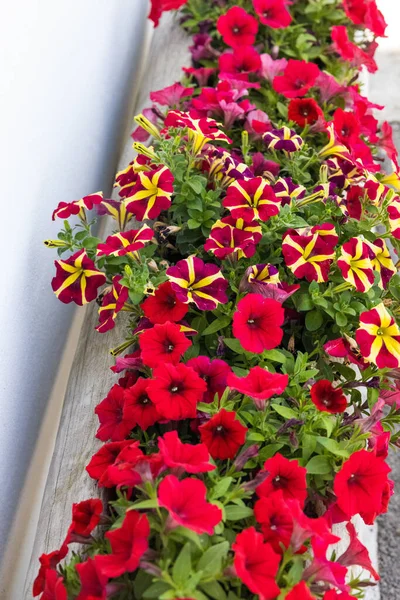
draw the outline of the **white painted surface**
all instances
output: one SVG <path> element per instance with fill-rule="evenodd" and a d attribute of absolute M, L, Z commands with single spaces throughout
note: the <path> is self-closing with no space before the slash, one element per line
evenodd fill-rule
<path fill-rule="evenodd" d="M 0 84 L 0 128 L 1 134 L 0 171 L 2 188 L 0 249 L 2 280 L 0 295 L 0 561 L 4 551 L 6 539 L 58 367 L 72 314 L 71 309 L 56 301 L 50 287 L 54 255 L 42 245 L 42 239 L 54 237 L 59 225 L 51 224 L 51 212 L 60 200 L 71 200 L 101 189 L 108 192 L 111 186 L 131 94 L 131 89 L 145 31 L 146 0 L 23 0 L 5 3 L 0 24 L 1 79 Z"/>

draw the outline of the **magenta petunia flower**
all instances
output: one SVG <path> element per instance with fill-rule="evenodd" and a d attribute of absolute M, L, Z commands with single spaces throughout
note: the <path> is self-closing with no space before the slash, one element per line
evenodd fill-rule
<path fill-rule="evenodd" d="M 237 310 L 233 317 L 233 335 L 238 339 L 245 350 L 256 353 L 261 353 L 265 350 L 273 349 L 280 344 L 283 336 L 283 332 L 281 326 L 284 320 L 284 310 L 279 302 L 273 299 L 265 298 L 259 294 L 249 294 L 240 300 L 237 306 Z"/>

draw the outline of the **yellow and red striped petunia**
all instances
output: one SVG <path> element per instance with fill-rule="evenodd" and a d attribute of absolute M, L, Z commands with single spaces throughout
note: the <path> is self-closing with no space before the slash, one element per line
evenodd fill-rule
<path fill-rule="evenodd" d="M 368 243 L 360 237 L 351 238 L 351 239 L 343 245 L 340 256 L 337 263 L 345 280 L 355 287 L 358 292 L 366 292 L 373 286 L 375 278 L 373 260 L 376 256 L 377 248 L 375 249 L 373 245 Z"/>
<path fill-rule="evenodd" d="M 98 311 L 99 315 L 99 324 L 96 328 L 97 331 L 101 333 L 105 333 L 114 327 L 117 314 L 122 310 L 129 297 L 129 289 L 121 284 L 122 275 L 116 275 L 112 281 L 113 285 L 111 290 L 103 296 L 102 303 Z"/>
<path fill-rule="evenodd" d="M 306 278 L 309 282 L 314 280 L 320 283 L 328 280 L 329 272 L 334 256 L 334 244 L 330 241 L 335 239 L 335 235 L 330 228 L 326 229 L 329 224 L 321 224 L 322 236 L 319 230 L 315 227 L 310 230 L 306 228 L 298 230 L 290 230 L 283 235 L 282 250 L 286 264 L 297 278 Z M 329 231 L 329 235 L 324 235 L 325 231 Z"/>
<path fill-rule="evenodd" d="M 400 239 L 400 199 L 397 195 L 391 202 L 387 209 L 388 214 L 389 218 L 389 222 L 390 230 L 396 239 Z"/>
<path fill-rule="evenodd" d="M 61 260 L 55 261 L 56 271 L 56 275 L 53 279 L 51 284 L 56 297 L 64 303 L 68 303 L 73 302 L 80 306 L 88 303 L 97 298 L 97 289 L 106 282 L 106 277 L 101 271 L 97 270 L 95 264 L 87 255 L 84 248 L 74 254 L 66 260 Z"/>
<path fill-rule="evenodd" d="M 232 144 L 232 140 L 222 131 L 218 128 L 222 125 L 211 118 L 201 117 L 200 118 L 189 112 L 183 112 L 171 109 L 168 113 L 164 123 L 165 127 L 187 128 L 188 137 L 192 144 L 192 150 L 194 154 L 198 154 L 209 141 L 223 141 Z"/>
<path fill-rule="evenodd" d="M 229 210 L 233 218 L 238 219 L 242 219 L 246 222 L 257 220 L 267 221 L 271 217 L 279 214 L 280 203 L 268 181 L 259 176 L 254 178 L 238 180 L 228 186 L 226 196 L 223 202 L 223 206 Z"/>
<path fill-rule="evenodd" d="M 400 365 L 400 330 L 394 319 L 385 307 L 383 303 L 381 303 L 369 311 L 361 313 L 360 318 L 360 326 L 356 333 L 356 339 L 363 357 L 374 364 L 379 368 L 398 368 Z"/>
<path fill-rule="evenodd" d="M 380 273 L 381 279 L 378 286 L 385 290 L 391 278 L 397 271 L 392 259 L 389 251 L 384 240 L 379 238 L 374 241 L 373 246 L 376 253 L 374 258 L 372 262 L 374 270 Z"/>
<path fill-rule="evenodd" d="M 108 236 L 105 243 L 97 245 L 97 256 L 122 256 L 127 255 L 134 259 L 138 259 L 138 251 L 146 245 L 153 237 L 153 231 L 148 225 L 143 225 L 140 230 L 130 230 L 126 232 L 121 232 Z"/>
<path fill-rule="evenodd" d="M 170 170 L 164 165 L 152 171 L 148 172 L 142 171 L 138 173 L 138 178 L 135 185 L 132 189 L 132 193 L 126 200 L 126 209 L 134 215 L 138 221 L 157 218 L 162 211 L 168 209 L 171 204 L 171 198 L 173 191 L 173 185 L 174 177 Z"/>

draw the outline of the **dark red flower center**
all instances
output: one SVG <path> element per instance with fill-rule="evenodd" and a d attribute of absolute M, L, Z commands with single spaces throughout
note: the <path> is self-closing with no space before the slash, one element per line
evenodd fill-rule
<path fill-rule="evenodd" d="M 258 327 L 258 319 L 252 316 L 251 315 L 247 321 L 248 326 L 252 329 L 254 329 Z"/>
<path fill-rule="evenodd" d="M 180 382 L 172 382 L 170 386 L 169 391 L 174 394 L 174 393 L 178 393 L 181 389 L 181 385 Z"/>
<path fill-rule="evenodd" d="M 165 353 L 167 353 L 168 354 L 173 352 L 175 348 L 175 346 L 170 340 L 166 340 L 164 343 L 164 347 Z"/>
<path fill-rule="evenodd" d="M 176 298 L 173 296 L 171 295 L 166 298 L 166 303 L 169 309 L 170 308 L 174 308 L 176 304 Z"/>
<path fill-rule="evenodd" d="M 232 29 L 232 33 L 236 35 L 240 33 L 241 31 L 241 29 L 239 25 L 235 25 Z"/>
<path fill-rule="evenodd" d="M 272 479 L 272 483 L 275 488 L 282 488 L 286 487 L 287 480 L 286 479 L 286 478 L 278 474 Z"/>
<path fill-rule="evenodd" d="M 215 429 L 215 434 L 221 436 L 225 435 L 226 432 L 224 427 L 222 426 L 224 425 L 218 425 Z"/>
<path fill-rule="evenodd" d="M 303 80 L 299 78 L 295 80 L 294 85 L 295 88 L 298 89 L 302 88 L 304 85 L 304 80 Z"/>
<path fill-rule="evenodd" d="M 139 397 L 138 402 L 140 404 L 144 406 L 145 406 L 151 403 L 151 402 L 147 395 L 143 395 Z"/>

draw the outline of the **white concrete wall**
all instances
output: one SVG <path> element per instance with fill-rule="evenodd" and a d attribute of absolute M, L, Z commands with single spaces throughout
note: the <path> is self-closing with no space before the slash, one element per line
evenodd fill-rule
<path fill-rule="evenodd" d="M 54 237 L 58 224 L 51 223 L 51 212 L 60 200 L 71 200 L 101 189 L 107 192 L 111 186 L 122 134 L 127 125 L 126 118 L 146 26 L 147 0 L 22 0 L 4 4 L 0 24 L 0 175 L 1 179 L 0 254 L 1 268 L 0 313 L 0 562 L 6 546 L 6 540 L 60 360 L 73 311 L 56 300 L 50 288 L 54 254 L 43 246 L 42 239 Z"/>

